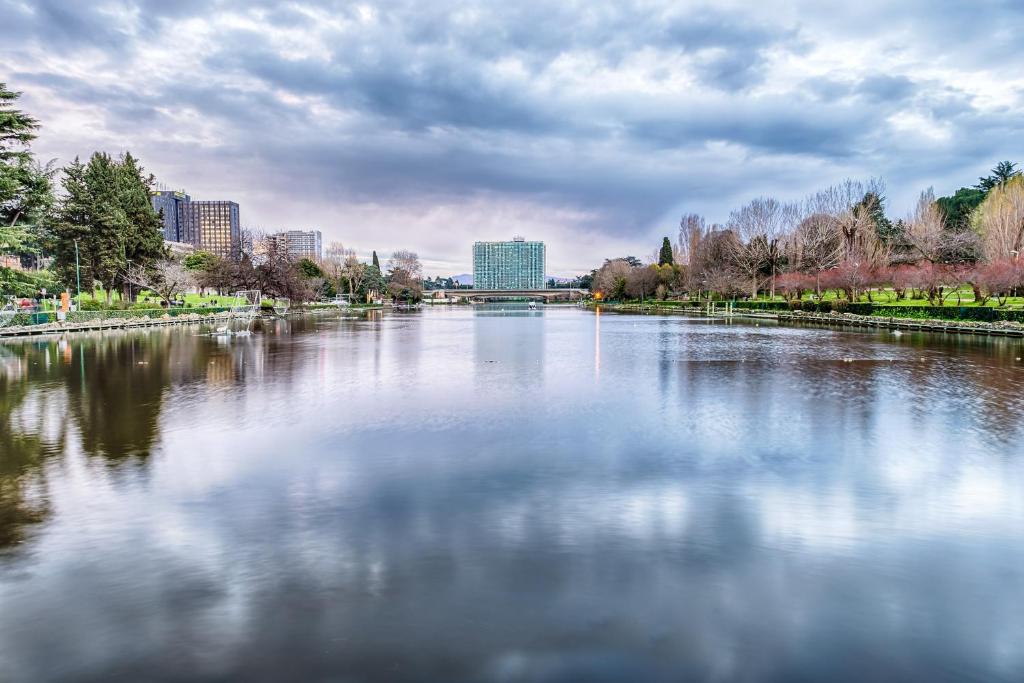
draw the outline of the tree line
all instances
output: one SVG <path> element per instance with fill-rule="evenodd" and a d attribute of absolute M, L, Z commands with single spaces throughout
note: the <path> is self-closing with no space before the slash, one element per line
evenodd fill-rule
<path fill-rule="evenodd" d="M 30 147 L 41 124 L 15 106 L 20 95 L 0 82 L 0 256 L 12 255 L 26 266 L 37 266 L 34 283 L 87 292 L 102 291 L 109 306 L 117 291 L 122 302 L 131 302 L 143 289 L 153 293 L 169 304 L 188 291 L 225 293 L 256 288 L 271 298 L 287 297 L 298 303 L 346 293 L 353 301 L 388 297 L 400 300 L 418 300 L 422 294 L 422 268 L 416 253 L 402 250 L 394 252 L 383 271 L 375 251 L 369 264 L 359 261 L 354 251 L 334 242 L 321 259 L 293 258 L 284 243 L 270 235 L 243 230 L 240 258 L 223 258 L 202 250 L 182 256 L 171 253 L 163 241 L 163 216 L 152 207 L 151 198 L 155 180 L 129 151 L 115 157 L 97 151 L 84 162 L 78 158 L 63 168 L 37 162 Z M 0 267 L 0 290 L 6 289 L 15 271 Z M 9 289 L 24 289 L 25 282 L 18 282 Z M 37 270 L 41 262 L 49 265 L 45 271 Z"/>
<path fill-rule="evenodd" d="M 666 237 L 650 266 L 633 257 L 610 259 L 593 272 L 593 290 L 603 298 L 614 299 L 687 295 L 692 297 L 753 298 L 762 297 L 796 299 L 808 294 L 820 299 L 829 289 L 852 301 L 864 295 L 870 300 L 882 289 L 888 297 L 921 297 L 938 306 L 969 284 L 979 304 L 994 298 L 1001 304 L 1024 284 L 1024 264 L 1019 257 L 1024 241 L 1024 178 L 1015 164 L 1005 160 L 973 186 L 962 188 L 949 197 L 935 197 L 931 189 L 923 191 L 910 215 L 892 222 L 886 215 L 884 187 L 878 179 L 865 182 L 850 180 L 817 191 L 798 202 L 784 202 L 772 197 L 758 197 L 730 213 L 726 223 L 709 223 L 699 214 L 683 215 L 675 245 Z"/>

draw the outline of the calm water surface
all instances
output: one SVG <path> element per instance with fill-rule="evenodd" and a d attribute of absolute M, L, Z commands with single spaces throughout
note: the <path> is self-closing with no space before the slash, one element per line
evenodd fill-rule
<path fill-rule="evenodd" d="M 188 327 L 0 345 L 0 681 L 335 681 L 1024 680 L 1024 349 L 1018 341 L 796 328 L 663 317 L 630 317 L 551 308 L 535 313 L 509 308 L 439 310 L 348 319 L 307 317 L 263 323 L 249 339 L 217 340 Z"/>

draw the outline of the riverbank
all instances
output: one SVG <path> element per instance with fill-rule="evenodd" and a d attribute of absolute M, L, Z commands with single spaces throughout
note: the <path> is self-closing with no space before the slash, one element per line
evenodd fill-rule
<path fill-rule="evenodd" d="M 170 311 L 129 309 L 124 311 L 84 311 L 72 315 L 77 317 L 62 322 L 56 321 L 0 327 L 0 339 L 10 339 L 24 337 L 118 329 L 130 329 L 182 324 L 224 323 L 232 318 L 230 308 L 210 311 L 178 309 Z M 294 309 L 283 316 L 305 313 L 321 313 L 340 310 L 357 311 L 378 310 L 384 307 L 372 305 L 356 306 L 340 309 L 336 306 L 312 306 Z M 282 317 L 275 314 L 261 316 L 267 318 Z M 28 316 L 41 314 L 18 314 Z"/>
<path fill-rule="evenodd" d="M 806 323 L 825 326 L 847 326 L 957 334 L 987 335 L 1024 338 L 1024 324 L 1006 320 L 992 322 L 956 319 L 927 319 L 866 315 L 844 312 L 821 313 L 804 311 L 775 311 L 741 308 L 734 308 L 730 311 L 721 304 L 713 308 L 694 306 L 628 303 L 624 304 L 590 304 L 587 308 L 615 312 L 645 314 L 676 314 L 722 318 L 766 319 L 787 323 Z"/>

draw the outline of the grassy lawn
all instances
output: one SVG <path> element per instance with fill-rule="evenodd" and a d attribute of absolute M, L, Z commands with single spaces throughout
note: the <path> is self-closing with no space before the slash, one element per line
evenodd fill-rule
<path fill-rule="evenodd" d="M 857 303 L 871 303 L 879 305 L 918 307 L 928 307 L 933 305 L 925 298 L 910 298 L 906 296 L 901 299 L 897 299 L 894 291 L 890 288 L 872 289 L 870 302 L 866 295 L 858 296 Z M 959 306 L 972 307 L 980 305 L 974 299 L 973 290 L 969 287 L 963 287 L 958 292 L 955 290 L 948 292 L 943 302 L 943 306 Z M 839 300 L 845 300 L 845 296 L 839 290 L 828 290 L 823 292 L 821 301 L 829 302 Z M 1019 307 L 1024 306 L 1024 297 L 1009 297 L 1003 307 Z M 767 296 L 761 296 L 756 299 L 741 299 L 745 301 L 766 302 L 772 301 L 781 302 L 787 301 L 780 294 L 773 299 Z M 670 301 L 657 301 L 659 305 L 675 306 L 684 305 L 691 305 L 692 301 L 686 301 L 668 300 Z M 997 299 L 991 297 L 984 305 L 988 307 L 999 308 L 999 303 Z M 801 301 L 816 301 L 815 297 L 809 294 L 805 294 L 801 297 Z M 654 299 L 645 300 L 654 304 Z M 959 292 L 959 302 L 957 296 Z"/>
<path fill-rule="evenodd" d="M 233 295 L 222 295 L 212 294 L 200 295 L 196 293 L 187 293 L 180 300 L 184 301 L 186 306 L 192 307 L 215 306 L 229 306 L 237 300 Z M 162 300 L 159 296 L 148 291 L 144 290 L 137 294 L 137 300 L 135 305 L 142 304 L 148 304 L 155 308 L 159 308 Z M 106 299 L 104 290 L 97 290 L 92 293 L 82 292 L 81 298 L 82 302 L 97 302 L 105 305 Z M 110 298 L 113 304 L 123 302 L 120 293 L 115 291 Z M 273 299 L 265 298 L 262 300 L 273 303 Z"/>
<path fill-rule="evenodd" d="M 883 305 L 914 306 L 931 306 L 932 304 L 925 298 L 912 299 L 907 296 L 901 299 L 897 299 L 894 291 L 890 288 L 872 289 L 871 302 L 865 294 L 857 298 L 857 303 L 873 303 Z M 973 290 L 969 287 L 963 287 L 958 290 L 947 291 L 943 305 L 948 306 L 975 306 L 979 305 L 975 300 Z M 831 301 L 845 298 L 836 289 L 823 292 L 822 300 Z M 1005 306 L 1019 306 L 1024 305 L 1024 297 L 1009 297 L 1006 302 Z M 997 299 L 991 298 L 983 305 L 991 307 L 1000 307 Z M 811 301 L 815 298 L 806 293 L 801 299 L 805 301 Z M 758 298 L 767 302 L 768 297 Z M 785 300 L 781 297 L 777 296 L 775 300 Z"/>

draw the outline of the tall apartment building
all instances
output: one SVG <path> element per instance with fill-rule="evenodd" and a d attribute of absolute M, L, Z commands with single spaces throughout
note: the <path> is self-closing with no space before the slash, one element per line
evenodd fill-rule
<path fill-rule="evenodd" d="M 241 254 L 241 230 L 238 204 L 232 201 L 193 201 L 190 196 L 182 192 L 160 190 L 152 192 L 151 200 L 155 210 L 163 211 L 164 239 L 170 242 L 189 244 L 198 249 L 208 251 L 224 258 L 238 259 Z"/>
<path fill-rule="evenodd" d="M 545 288 L 546 252 L 544 242 L 529 241 L 517 236 L 511 241 L 489 242 L 476 242 L 473 246 L 474 289 L 499 289 L 516 290 L 541 289 Z"/>
<path fill-rule="evenodd" d="M 285 248 L 290 256 L 295 259 L 308 258 L 319 260 L 322 256 L 322 233 L 318 230 L 305 231 L 295 230 L 277 232 L 271 236 L 274 241 Z"/>
<path fill-rule="evenodd" d="M 152 205 L 158 213 L 162 212 L 164 240 L 171 242 L 181 242 L 180 235 L 180 226 L 182 218 L 182 206 L 190 201 L 190 197 L 182 191 L 166 190 L 152 191 Z"/>

